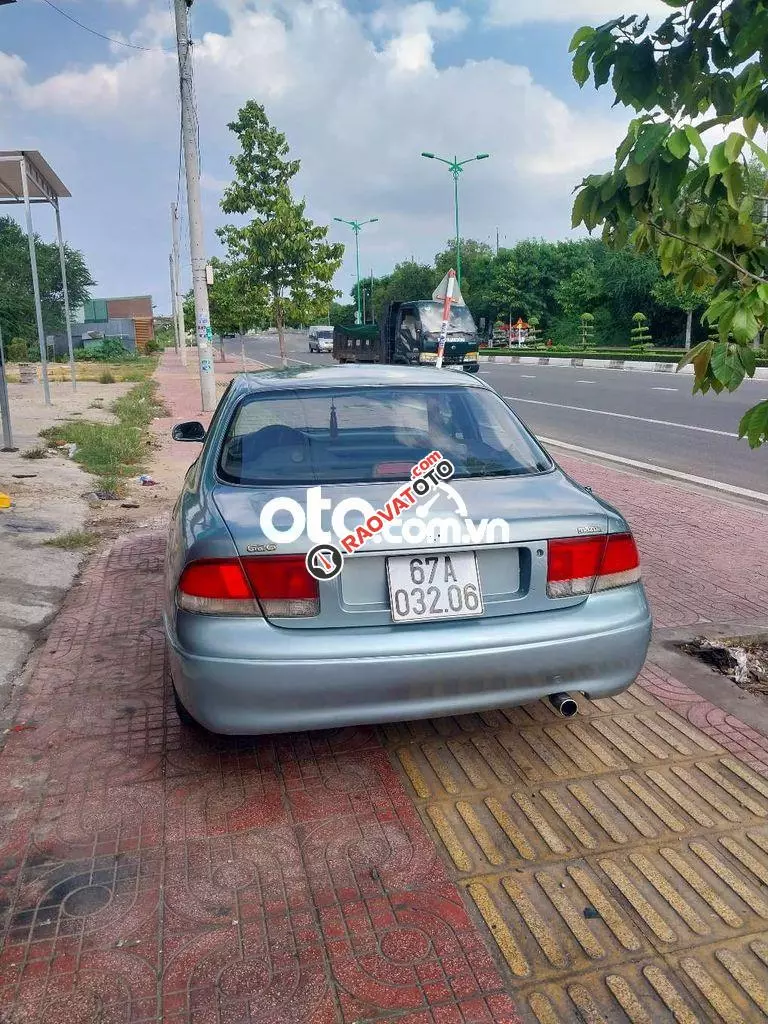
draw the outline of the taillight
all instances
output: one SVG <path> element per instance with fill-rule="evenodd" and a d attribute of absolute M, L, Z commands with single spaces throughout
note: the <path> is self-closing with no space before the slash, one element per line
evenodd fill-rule
<path fill-rule="evenodd" d="M 255 594 L 266 617 L 310 617 L 319 614 L 319 599 L 318 582 L 307 571 L 304 554 L 260 557 L 243 560 L 246 573 Z"/>
<path fill-rule="evenodd" d="M 245 616 L 292 617 L 309 617 L 319 614 L 319 596 L 317 582 L 307 572 L 303 556 L 288 555 L 237 559 L 206 559 L 191 563 L 185 567 L 177 587 L 177 604 L 181 609 L 200 614 Z"/>
<path fill-rule="evenodd" d="M 558 598 L 587 595 L 595 591 L 603 591 L 637 582 L 640 578 L 639 557 L 634 540 L 630 534 L 618 534 L 549 540 L 548 548 L 547 596 Z"/>

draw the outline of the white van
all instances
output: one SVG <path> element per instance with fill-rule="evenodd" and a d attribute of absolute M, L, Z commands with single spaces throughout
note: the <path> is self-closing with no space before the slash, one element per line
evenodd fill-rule
<path fill-rule="evenodd" d="M 317 325 L 309 328 L 309 352 L 331 352 L 333 349 L 333 327 L 328 325 Z"/>

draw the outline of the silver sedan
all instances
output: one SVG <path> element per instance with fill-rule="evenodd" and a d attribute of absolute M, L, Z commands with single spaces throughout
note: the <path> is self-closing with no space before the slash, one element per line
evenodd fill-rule
<path fill-rule="evenodd" d="M 203 444 L 174 509 L 168 549 L 164 619 L 177 709 L 183 720 L 222 734 L 270 733 L 473 712 L 548 698 L 563 715 L 576 713 L 575 692 L 594 699 L 619 693 L 630 685 L 643 667 L 652 621 L 642 585 L 636 544 L 621 514 L 564 474 L 500 397 L 483 380 L 450 370 L 374 366 L 273 372 L 235 377 L 217 408 L 208 432 L 195 421 L 174 426 L 174 438 Z"/>

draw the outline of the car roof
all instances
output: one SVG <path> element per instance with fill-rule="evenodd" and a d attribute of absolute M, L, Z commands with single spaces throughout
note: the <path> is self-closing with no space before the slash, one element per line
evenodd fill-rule
<path fill-rule="evenodd" d="M 238 374 L 233 380 L 233 386 L 240 392 L 267 390 L 290 390 L 298 388 L 316 389 L 345 387 L 374 386 L 404 387 L 413 386 L 472 387 L 487 388 L 485 382 L 458 369 L 439 370 L 433 367 L 412 367 L 375 364 L 351 366 L 302 367 Z"/>

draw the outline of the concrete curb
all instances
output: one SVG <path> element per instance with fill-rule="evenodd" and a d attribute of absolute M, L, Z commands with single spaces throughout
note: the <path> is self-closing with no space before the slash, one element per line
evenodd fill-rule
<path fill-rule="evenodd" d="M 675 373 L 677 367 L 677 363 L 663 362 L 649 362 L 630 360 L 614 360 L 583 358 L 572 358 L 541 356 L 499 355 L 485 356 L 481 354 L 479 358 L 481 363 L 561 366 L 578 367 L 586 369 L 613 369 L 635 371 Z M 757 367 L 753 380 L 768 380 L 768 367 Z M 679 372 L 683 374 L 693 375 L 694 369 L 690 364 L 683 367 Z"/>

